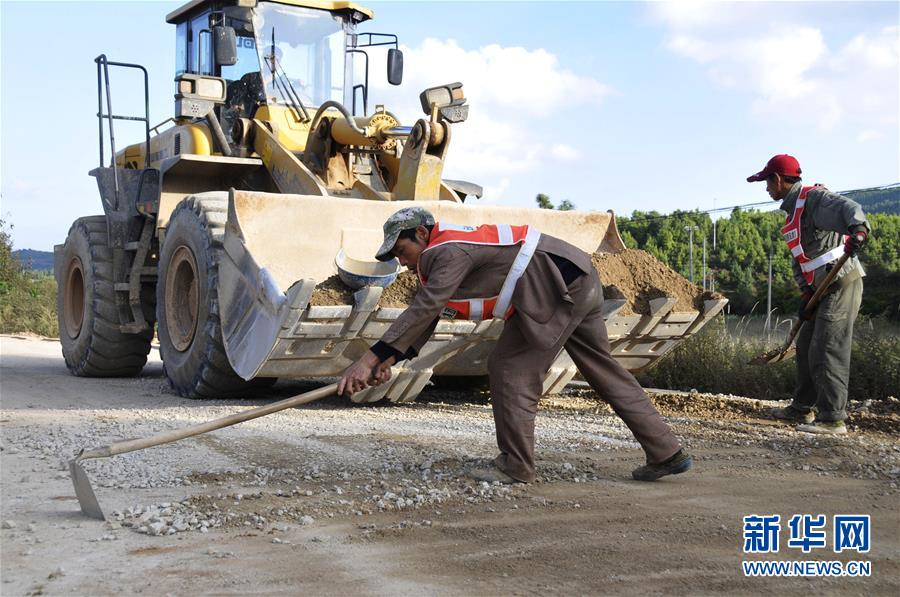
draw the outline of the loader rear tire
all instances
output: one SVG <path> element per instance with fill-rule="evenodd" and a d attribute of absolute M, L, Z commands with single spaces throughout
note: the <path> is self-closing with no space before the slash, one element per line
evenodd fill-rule
<path fill-rule="evenodd" d="M 192 398 L 212 398 L 232 396 L 244 393 L 258 385 L 244 380 L 235 373 L 228 360 L 223 341 L 217 294 L 218 264 L 223 248 L 224 229 L 227 216 L 227 196 L 221 192 L 187 197 L 173 212 L 168 226 L 160 255 L 157 291 L 157 312 L 160 352 L 169 384 L 180 396 Z"/>
<path fill-rule="evenodd" d="M 152 317 L 149 329 L 137 334 L 127 334 L 120 331 L 121 315 L 130 313 L 130 306 L 114 290 L 112 249 L 108 246 L 108 234 L 105 216 L 92 216 L 77 219 L 71 227 L 64 245 L 60 271 L 56 272 L 59 290 L 57 300 L 60 343 L 66 365 L 75 376 L 92 377 L 128 377 L 138 375 L 146 363 L 153 334 Z"/>

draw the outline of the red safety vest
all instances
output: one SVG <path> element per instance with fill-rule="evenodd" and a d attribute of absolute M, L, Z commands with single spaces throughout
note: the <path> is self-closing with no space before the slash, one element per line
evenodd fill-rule
<path fill-rule="evenodd" d="M 838 259 L 844 253 L 843 242 L 833 249 L 824 253 L 813 259 L 809 259 L 804 253 L 801 243 L 801 218 L 809 191 L 816 187 L 802 187 L 793 212 L 787 215 L 785 226 L 781 227 L 781 232 L 792 254 L 800 267 L 807 284 L 813 285 L 815 270 Z M 846 235 L 842 239 L 846 241 Z"/>
<path fill-rule="evenodd" d="M 529 263 L 538 243 L 541 233 L 537 230 L 528 226 L 493 225 L 489 224 L 474 227 L 440 223 L 436 223 L 432 230 L 428 244 L 423 253 L 437 246 L 449 243 L 456 243 L 501 246 L 521 245 L 497 297 L 458 299 L 448 301 L 443 314 L 456 319 L 463 319 L 481 321 L 493 318 L 509 318 L 515 311 L 510 305 L 516 284 Z M 422 286 L 426 285 L 426 280 L 420 271 L 419 276 Z"/>

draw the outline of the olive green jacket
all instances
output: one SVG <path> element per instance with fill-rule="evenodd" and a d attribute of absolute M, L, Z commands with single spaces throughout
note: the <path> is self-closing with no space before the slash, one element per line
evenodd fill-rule
<path fill-rule="evenodd" d="M 813 259 L 843 243 L 842 236 L 849 233 L 850 228 L 862 224 L 869 230 L 869 225 L 860 205 L 853 200 L 830 191 L 823 186 L 817 185 L 808 192 L 800 226 L 801 245 L 807 258 Z M 843 284 L 866 275 L 858 258 L 854 256 L 847 261 L 835 279 Z M 792 215 L 798 198 L 803 186 L 802 182 L 796 182 L 781 204 L 780 209 L 786 212 L 789 220 Z M 801 290 L 806 289 L 807 283 L 796 260 L 792 262 L 794 276 Z M 814 272 L 814 286 L 818 285 L 827 274 L 827 266 L 822 266 Z"/>

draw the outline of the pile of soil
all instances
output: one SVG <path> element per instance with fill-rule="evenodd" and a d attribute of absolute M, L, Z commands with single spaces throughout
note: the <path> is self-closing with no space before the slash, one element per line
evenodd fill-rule
<path fill-rule="evenodd" d="M 619 313 L 626 314 L 649 314 L 649 301 L 656 298 L 669 297 L 678 299 L 673 311 L 701 311 L 704 300 L 721 296 L 703 291 L 645 251 L 633 249 L 627 249 L 619 253 L 595 253 L 592 257 L 593 265 L 600 275 L 604 291 L 604 297 L 608 299 L 623 299 L 627 301 Z M 411 272 L 404 270 L 382 294 L 378 306 L 396 308 L 405 308 L 411 303 L 418 285 L 417 277 Z M 339 276 L 335 275 L 318 284 L 309 303 L 316 306 L 344 305 L 353 303 L 353 290 L 344 285 Z"/>
<path fill-rule="evenodd" d="M 353 304 L 353 297 L 354 291 L 345 285 L 337 274 L 335 274 L 317 285 L 311 297 L 310 302 L 310 306 L 325 306 L 346 305 Z"/>
<path fill-rule="evenodd" d="M 417 276 L 409 271 L 403 271 L 397 277 L 394 282 L 384 290 L 379 300 L 378 306 L 392 308 L 407 308 L 412 301 L 417 289 L 418 283 Z M 338 275 L 333 275 L 316 286 L 310 301 L 310 305 L 317 306 L 328 306 L 353 304 L 353 295 L 355 291 L 345 285 Z"/>
<path fill-rule="evenodd" d="M 626 314 L 650 314 L 649 301 L 656 298 L 668 297 L 678 299 L 672 311 L 681 312 L 702 310 L 704 300 L 721 297 L 721 295 L 705 292 L 647 252 L 636 249 L 627 249 L 619 253 L 595 253 L 592 257 L 593 265 L 599 273 L 604 289 L 604 298 L 611 299 L 619 298 L 628 301 L 619 313 Z"/>
<path fill-rule="evenodd" d="M 382 294 L 379 301 L 379 305 L 383 307 L 396 308 L 405 308 L 411 303 L 416 293 L 418 286 L 418 279 L 417 275 L 407 270 L 400 273 L 392 284 L 387 287 Z"/>

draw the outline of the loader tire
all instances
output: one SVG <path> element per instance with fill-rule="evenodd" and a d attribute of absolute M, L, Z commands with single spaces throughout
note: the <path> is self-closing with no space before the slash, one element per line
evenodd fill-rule
<path fill-rule="evenodd" d="M 64 245 L 60 271 L 57 272 L 58 291 L 57 304 L 60 341 L 66 366 L 75 376 L 92 377 L 129 377 L 138 375 L 146 363 L 153 335 L 152 300 L 145 310 L 151 313 L 149 329 L 137 334 L 120 332 L 120 321 L 130 319 L 130 305 L 114 288 L 112 250 L 108 244 L 106 216 L 91 216 L 77 219 L 71 227 Z"/>
<path fill-rule="evenodd" d="M 158 337 L 165 372 L 171 386 L 180 396 L 192 398 L 211 398 L 232 396 L 243 393 L 259 385 L 244 380 L 235 373 L 228 360 L 223 342 L 217 292 L 219 258 L 223 251 L 224 229 L 227 217 L 227 197 L 219 193 L 187 197 L 173 212 L 168 226 L 160 255 L 157 300 Z"/>

